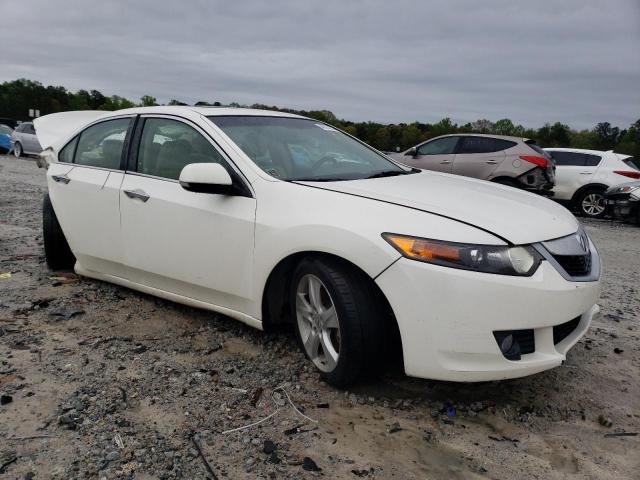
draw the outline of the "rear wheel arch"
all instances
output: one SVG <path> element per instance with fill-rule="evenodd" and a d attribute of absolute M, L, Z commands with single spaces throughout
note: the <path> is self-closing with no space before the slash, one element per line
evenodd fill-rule
<path fill-rule="evenodd" d="M 43 204 L 43 237 L 46 263 L 51 270 L 69 270 L 73 269 L 76 260 L 71 250 L 56 216 L 49 194 L 44 195 Z"/>

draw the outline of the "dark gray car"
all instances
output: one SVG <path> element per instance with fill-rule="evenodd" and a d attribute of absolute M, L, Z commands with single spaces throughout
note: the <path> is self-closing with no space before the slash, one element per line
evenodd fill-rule
<path fill-rule="evenodd" d="M 395 160 L 410 166 L 428 170 L 450 173 L 491 181 L 548 195 L 555 184 L 554 163 L 550 156 L 531 140 L 517 137 L 480 134 L 455 134 L 436 137 L 403 152 L 389 154 Z"/>
<path fill-rule="evenodd" d="M 18 125 L 11 136 L 11 147 L 16 157 L 20 157 L 24 155 L 36 155 L 41 153 L 42 149 L 36 135 L 33 123 L 29 122 L 25 122 Z"/>

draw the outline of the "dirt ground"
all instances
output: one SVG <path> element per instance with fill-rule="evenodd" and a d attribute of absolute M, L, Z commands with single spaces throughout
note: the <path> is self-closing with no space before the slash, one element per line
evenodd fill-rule
<path fill-rule="evenodd" d="M 59 276 L 46 269 L 42 245 L 41 202 L 45 189 L 44 172 L 31 160 L 0 156 L 0 421 L 0 477 L 15 479 L 125 478 L 146 479 L 201 478 L 330 478 L 423 479 L 427 478 L 558 479 L 570 478 L 619 479 L 640 478 L 640 436 L 609 435 L 640 431 L 640 228 L 607 221 L 590 221 L 585 226 L 601 252 L 604 263 L 602 313 L 584 338 L 569 352 L 566 365 L 531 377 L 510 381 L 464 384 L 418 380 L 391 373 L 344 393 L 324 385 L 296 347 L 291 332 L 265 334 L 224 317 L 158 299 L 120 287 L 71 275 Z M 222 432 L 255 422 L 276 412 L 260 425 L 230 433 Z M 307 418 L 295 412 L 286 395 Z"/>

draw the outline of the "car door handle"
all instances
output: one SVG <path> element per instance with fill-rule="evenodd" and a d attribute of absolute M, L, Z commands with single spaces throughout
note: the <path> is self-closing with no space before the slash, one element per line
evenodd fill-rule
<path fill-rule="evenodd" d="M 486 163 L 489 164 L 496 164 L 499 162 L 495 160 L 487 160 Z"/>
<path fill-rule="evenodd" d="M 580 172 L 581 175 L 590 175 L 594 172 Z"/>
<path fill-rule="evenodd" d="M 444 160 L 439 163 L 444 164 L 449 164 L 452 162 L 448 160 Z"/>
<path fill-rule="evenodd" d="M 133 190 L 124 190 L 125 195 L 126 195 L 130 198 L 134 199 L 138 199 L 142 201 L 143 202 L 145 202 L 151 197 L 147 194 L 143 190 L 137 189 Z"/>
<path fill-rule="evenodd" d="M 52 175 L 52 177 L 51 177 L 55 182 L 60 183 L 67 184 L 72 180 L 65 174 L 63 175 Z"/>

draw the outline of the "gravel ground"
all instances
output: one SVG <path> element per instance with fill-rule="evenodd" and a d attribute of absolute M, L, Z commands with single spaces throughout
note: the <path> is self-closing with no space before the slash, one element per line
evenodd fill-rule
<path fill-rule="evenodd" d="M 323 384 L 295 345 L 291 332 L 264 334 L 227 318 L 71 274 L 59 277 L 46 269 L 42 248 L 41 201 L 45 189 L 44 174 L 33 161 L 0 156 L 0 275 L 0 291 L 0 476 L 7 478 L 131 478 L 142 479 L 205 478 L 521 478 L 581 478 L 608 479 L 637 478 L 640 467 L 640 436 L 606 435 L 640 431 L 640 350 L 638 346 L 640 314 L 640 228 L 606 221 L 588 222 L 586 227 L 604 259 L 602 316 L 569 354 L 566 365 L 525 379 L 477 384 L 460 384 L 411 379 L 394 372 L 344 393 Z M 222 433 L 272 415 L 267 421 L 246 430 Z M 302 414 L 297 414 L 287 396 Z"/>

